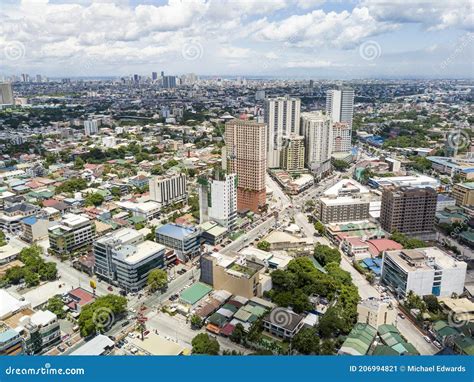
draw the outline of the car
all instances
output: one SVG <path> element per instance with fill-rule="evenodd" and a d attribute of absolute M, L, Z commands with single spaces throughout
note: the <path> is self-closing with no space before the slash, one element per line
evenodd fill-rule
<path fill-rule="evenodd" d="M 113 290 L 112 286 L 108 286 L 107 290 L 109 291 L 113 291 Z"/>
<path fill-rule="evenodd" d="M 60 345 L 57 347 L 57 350 L 62 353 L 63 352 L 66 350 L 64 346 Z"/>
<path fill-rule="evenodd" d="M 431 339 L 427 336 L 423 336 L 423 337 L 427 343 L 431 343 Z"/>
<path fill-rule="evenodd" d="M 398 315 L 401 319 L 405 319 L 405 315 L 401 313 L 398 314 Z"/>
<path fill-rule="evenodd" d="M 130 324 L 130 321 L 127 320 L 125 321 L 120 325 L 123 327 L 124 327 Z"/>
<path fill-rule="evenodd" d="M 433 345 L 435 345 L 438 349 L 442 349 L 442 345 L 437 341 L 433 341 Z"/>

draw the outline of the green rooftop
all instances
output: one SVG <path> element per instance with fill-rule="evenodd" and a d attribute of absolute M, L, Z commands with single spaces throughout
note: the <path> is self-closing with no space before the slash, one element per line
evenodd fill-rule
<path fill-rule="evenodd" d="M 180 297 L 182 301 L 188 304 L 193 305 L 196 303 L 212 291 L 213 288 L 206 284 L 199 282 L 197 282 L 182 292 Z"/>

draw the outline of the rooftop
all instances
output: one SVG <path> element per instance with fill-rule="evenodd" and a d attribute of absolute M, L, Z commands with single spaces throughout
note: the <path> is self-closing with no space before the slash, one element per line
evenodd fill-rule
<path fill-rule="evenodd" d="M 156 229 L 156 234 L 160 234 L 174 238 L 178 240 L 182 240 L 189 236 L 196 234 L 197 230 L 193 228 L 185 226 L 172 223 L 168 223 Z"/>

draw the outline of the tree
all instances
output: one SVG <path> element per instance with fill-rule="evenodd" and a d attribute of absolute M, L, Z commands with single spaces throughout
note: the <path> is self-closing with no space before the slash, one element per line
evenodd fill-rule
<path fill-rule="evenodd" d="M 52 312 L 57 315 L 58 318 L 65 318 L 66 314 L 64 310 L 63 311 L 64 304 L 60 296 L 55 296 L 51 298 L 48 301 L 46 309 Z"/>
<path fill-rule="evenodd" d="M 192 343 L 192 350 L 193 354 L 197 354 L 218 355 L 220 348 L 218 341 L 210 337 L 205 333 L 201 333 L 193 338 Z"/>
<path fill-rule="evenodd" d="M 326 231 L 326 229 L 324 225 L 320 222 L 319 221 L 314 224 L 315 231 L 316 229 L 320 235 L 324 235 Z"/>
<path fill-rule="evenodd" d="M 46 280 L 51 281 L 56 279 L 57 275 L 57 267 L 56 263 L 52 262 L 44 262 L 40 268 L 39 271 L 39 275 L 41 279 L 42 280 Z"/>
<path fill-rule="evenodd" d="M 329 338 L 333 336 L 337 336 L 341 332 L 343 331 L 343 322 L 340 310 L 334 306 L 329 308 L 328 308 L 324 315 L 320 319 L 318 325 L 318 330 L 320 334 L 323 338 Z"/>
<path fill-rule="evenodd" d="M 336 353 L 336 349 L 334 341 L 329 339 L 327 339 L 323 341 L 321 345 L 321 350 L 320 354 L 323 355 L 333 355 Z"/>
<path fill-rule="evenodd" d="M 152 175 L 162 175 L 164 172 L 164 170 L 162 166 L 160 165 L 154 165 L 151 169 L 151 171 L 150 171 Z"/>
<path fill-rule="evenodd" d="M 40 281 L 40 279 L 37 273 L 32 272 L 31 270 L 27 269 L 24 273 L 24 280 L 27 287 L 31 287 L 39 285 Z"/>
<path fill-rule="evenodd" d="M 15 285 L 20 283 L 24 276 L 24 272 L 22 268 L 18 266 L 14 266 L 14 267 L 7 269 L 7 270 L 5 274 L 5 278 L 7 282 Z"/>
<path fill-rule="evenodd" d="M 199 329 L 202 327 L 203 323 L 201 317 L 195 314 L 192 314 L 190 321 L 192 330 L 193 329 Z"/>
<path fill-rule="evenodd" d="M 77 170 L 82 170 L 84 167 L 85 162 L 84 161 L 81 157 L 77 157 L 74 162 L 74 169 Z"/>
<path fill-rule="evenodd" d="M 246 333 L 244 328 L 242 324 L 238 323 L 237 323 L 230 337 L 230 340 L 233 342 L 240 344 L 245 341 Z"/>
<path fill-rule="evenodd" d="M 0 232 L 0 247 L 5 246 L 7 243 L 6 237 L 3 231 L 1 229 Z"/>
<path fill-rule="evenodd" d="M 434 295 L 426 295 L 422 298 L 425 303 L 428 310 L 433 313 L 438 313 L 441 309 L 441 307 L 436 296 Z"/>
<path fill-rule="evenodd" d="M 149 273 L 148 277 L 147 284 L 149 287 L 151 292 L 154 292 L 158 290 L 162 290 L 166 288 L 168 283 L 168 278 L 167 273 L 165 270 L 159 269 L 154 269 Z"/>
<path fill-rule="evenodd" d="M 105 200 L 103 196 L 99 193 L 91 193 L 86 196 L 85 201 L 86 206 L 90 206 L 92 205 L 96 207 L 101 205 L 104 201 Z"/>
<path fill-rule="evenodd" d="M 329 263 L 332 262 L 339 264 L 341 260 L 341 255 L 338 249 L 329 247 L 325 245 L 317 244 L 314 249 L 314 256 L 319 263 L 324 266 Z"/>
<path fill-rule="evenodd" d="M 302 354 L 319 354 L 320 350 L 320 343 L 319 338 L 315 329 L 306 327 L 300 330 L 294 337 L 292 341 L 292 345 L 295 350 Z"/>
<path fill-rule="evenodd" d="M 270 249 L 270 243 L 267 241 L 263 240 L 263 241 L 258 242 L 257 247 L 259 249 L 265 251 L 269 251 Z"/>
<path fill-rule="evenodd" d="M 335 159 L 337 160 L 333 160 L 332 163 L 333 167 L 338 171 L 343 171 L 350 167 L 349 163 L 343 160 Z"/>

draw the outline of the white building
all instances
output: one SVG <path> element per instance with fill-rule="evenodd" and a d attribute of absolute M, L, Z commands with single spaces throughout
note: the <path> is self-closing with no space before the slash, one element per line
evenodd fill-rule
<path fill-rule="evenodd" d="M 301 125 L 302 131 L 305 141 L 305 162 L 307 167 L 313 170 L 316 170 L 330 161 L 332 150 L 332 131 L 330 118 L 321 112 L 308 112 L 301 114 Z"/>
<path fill-rule="evenodd" d="M 98 120 L 94 119 L 95 120 L 85 120 L 84 123 L 84 132 L 86 136 L 89 136 L 94 135 L 98 133 L 98 128 L 99 124 Z"/>
<path fill-rule="evenodd" d="M 144 240 L 144 236 L 136 230 L 124 228 L 117 231 L 112 232 L 99 239 L 94 242 L 95 270 L 96 274 L 100 277 L 117 284 L 122 288 L 128 292 L 135 292 L 141 289 L 146 285 L 148 276 L 152 269 L 165 267 L 165 246 L 148 240 Z"/>
<path fill-rule="evenodd" d="M 354 90 L 350 88 L 343 88 L 336 90 L 328 90 L 326 97 L 326 114 L 330 117 L 333 124 L 333 152 L 347 152 L 351 150 L 351 140 L 353 115 L 354 97 Z"/>
<path fill-rule="evenodd" d="M 102 137 L 102 145 L 107 148 L 112 148 L 116 146 L 116 138 L 112 136 Z"/>
<path fill-rule="evenodd" d="M 212 179 L 207 182 L 207 184 L 203 184 L 199 189 L 201 213 L 200 215 L 202 224 L 206 221 L 214 221 L 230 230 L 234 228 L 237 217 L 237 174 L 225 174 L 223 179 Z"/>
<path fill-rule="evenodd" d="M 77 251 L 85 250 L 92 242 L 95 235 L 95 225 L 89 218 L 87 215 L 65 214 L 62 220 L 56 224 L 48 228 L 48 232 L 50 248 L 53 251 L 60 254 L 70 254 Z"/>
<path fill-rule="evenodd" d="M 265 100 L 265 109 L 264 120 L 267 125 L 267 164 L 268 168 L 278 168 L 280 165 L 280 153 L 283 146 L 283 138 L 289 137 L 292 134 L 299 134 L 300 128 L 300 114 L 301 102 L 299 98 L 294 98 L 288 96 Z"/>
<path fill-rule="evenodd" d="M 0 105 L 13 105 L 14 103 L 12 88 L 11 83 L 0 83 Z"/>
<path fill-rule="evenodd" d="M 413 175 L 391 177 L 377 177 L 369 178 L 368 185 L 375 188 L 380 188 L 389 186 L 404 187 L 409 187 L 424 188 L 428 187 L 432 188 L 436 190 L 440 185 L 440 181 L 437 179 L 429 176 L 418 174 Z"/>
<path fill-rule="evenodd" d="M 406 250 L 406 249 L 383 252 L 383 257 L 381 281 L 389 287 L 393 292 L 397 293 L 401 296 L 406 296 L 410 290 L 419 296 L 432 295 L 443 297 L 450 297 L 453 293 L 460 294 L 463 292 L 466 275 L 467 265 L 465 262 L 456 260 L 445 252 L 438 248 L 434 247 Z"/>
<path fill-rule="evenodd" d="M 160 206 L 164 206 L 186 200 L 187 196 L 187 178 L 185 174 L 178 174 L 170 176 L 155 176 L 149 180 L 150 199 L 160 204 Z"/>

